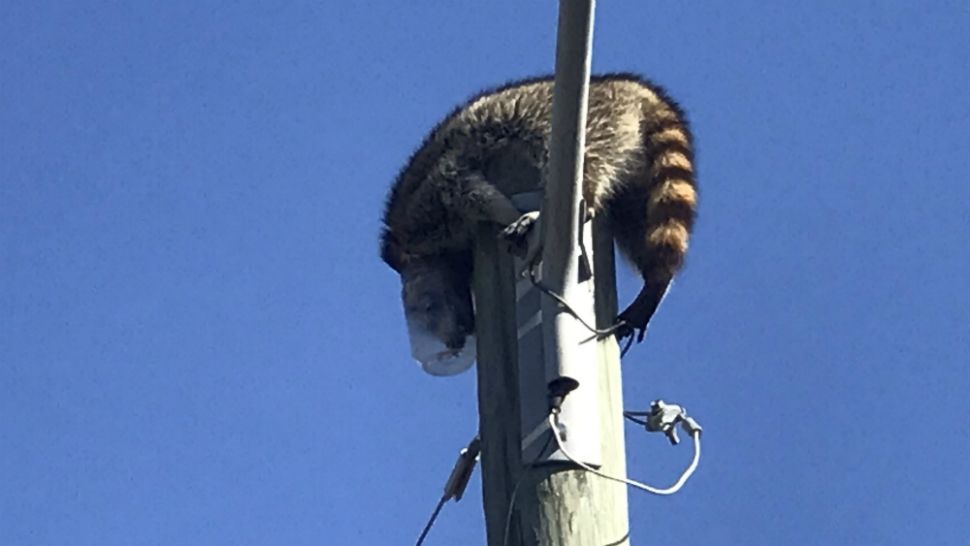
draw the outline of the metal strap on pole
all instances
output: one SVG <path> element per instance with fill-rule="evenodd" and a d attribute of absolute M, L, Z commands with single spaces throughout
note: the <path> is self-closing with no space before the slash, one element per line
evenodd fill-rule
<path fill-rule="evenodd" d="M 546 288 L 558 294 L 590 323 L 594 322 L 593 282 L 583 274 L 581 248 L 591 246 L 580 241 L 584 212 L 581 207 L 587 108 L 595 0 L 561 0 L 560 7 L 548 174 L 541 214 L 543 249 L 541 279 Z M 597 391 L 596 342 L 576 319 L 554 300 L 542 298 L 543 348 L 547 381 L 551 397 L 561 397 L 569 393 L 562 406 L 559 421 L 565 425 L 564 446 L 575 456 L 589 465 L 597 466 L 601 464 Z"/>

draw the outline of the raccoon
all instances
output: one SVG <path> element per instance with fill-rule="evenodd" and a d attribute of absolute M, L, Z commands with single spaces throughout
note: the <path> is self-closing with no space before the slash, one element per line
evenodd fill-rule
<path fill-rule="evenodd" d="M 382 259 L 402 277 L 402 300 L 409 319 L 415 319 L 452 349 L 461 349 L 467 335 L 474 333 L 474 315 L 471 295 L 472 247 L 477 223 L 484 221 L 512 227 L 521 215 L 508 196 L 541 188 L 547 166 L 553 91 L 552 76 L 513 82 L 481 93 L 455 109 L 431 131 L 397 177 L 386 200 L 380 246 Z M 684 113 L 662 88 L 634 74 L 607 74 L 590 78 L 582 193 L 590 215 L 607 214 L 619 250 L 639 271 L 645 284 L 636 298 L 618 317 L 616 331 L 620 339 L 634 335 L 639 342 L 675 274 L 683 263 L 696 213 L 697 195 L 694 172 L 692 137 Z"/>

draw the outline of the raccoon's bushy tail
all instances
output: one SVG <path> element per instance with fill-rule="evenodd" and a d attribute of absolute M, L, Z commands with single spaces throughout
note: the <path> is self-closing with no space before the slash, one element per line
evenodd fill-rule
<path fill-rule="evenodd" d="M 626 184 L 625 188 L 615 196 L 610 208 L 617 242 L 626 255 L 635 263 L 644 280 L 644 287 L 635 301 L 618 317 L 642 333 L 663 297 L 671 280 L 683 264 L 696 214 L 697 196 L 693 161 L 692 138 L 683 114 L 673 102 L 658 92 L 658 101 L 646 106 L 642 126 L 646 157 L 645 169 Z"/>

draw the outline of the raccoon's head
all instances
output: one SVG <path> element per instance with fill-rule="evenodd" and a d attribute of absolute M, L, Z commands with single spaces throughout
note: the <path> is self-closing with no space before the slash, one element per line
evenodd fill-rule
<path fill-rule="evenodd" d="M 456 262 L 457 257 L 439 257 L 409 260 L 400 270 L 402 285 L 402 299 L 407 321 L 437 338 L 450 349 L 459 350 L 463 348 L 467 337 L 474 333 L 474 312 L 470 289 L 470 277 L 463 263 Z"/>

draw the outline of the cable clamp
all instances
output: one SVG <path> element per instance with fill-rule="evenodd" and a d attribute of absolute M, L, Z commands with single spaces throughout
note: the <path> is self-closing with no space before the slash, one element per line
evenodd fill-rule
<path fill-rule="evenodd" d="M 476 435 L 466 447 L 460 450 L 459 454 L 454 467 L 444 487 L 444 498 L 459 501 L 463 495 L 474 469 L 480 453 L 480 438 Z"/>
<path fill-rule="evenodd" d="M 659 399 L 652 402 L 649 412 L 625 412 L 628 418 L 639 416 L 647 417 L 645 421 L 634 419 L 637 423 L 643 424 L 649 432 L 663 432 L 674 446 L 680 442 L 676 432 L 678 423 L 689 436 L 700 435 L 702 428 L 698 422 L 688 415 L 685 409 L 679 405 L 666 403 Z"/>

